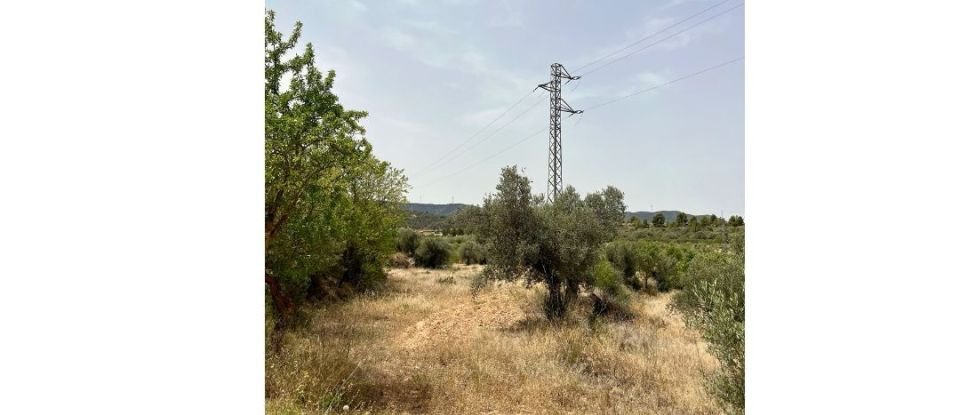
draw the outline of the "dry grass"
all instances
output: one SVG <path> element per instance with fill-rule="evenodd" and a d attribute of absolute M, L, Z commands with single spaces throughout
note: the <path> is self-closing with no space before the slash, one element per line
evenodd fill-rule
<path fill-rule="evenodd" d="M 308 311 L 309 324 L 286 337 L 283 353 L 266 357 L 267 413 L 279 414 L 342 412 L 358 413 L 505 414 L 596 413 L 631 414 L 718 414 L 719 408 L 704 388 L 704 375 L 716 370 L 717 364 L 698 335 L 667 311 L 668 294 L 656 297 L 634 296 L 631 306 L 636 318 L 624 321 L 605 319 L 589 322 L 587 301 L 578 305 L 566 322 L 548 323 L 539 308 L 543 287 L 525 288 L 519 284 L 489 285 L 474 296 L 470 290 L 470 279 L 481 268 L 457 266 L 452 270 L 393 269 L 390 274 L 390 287 L 383 293 Z"/>

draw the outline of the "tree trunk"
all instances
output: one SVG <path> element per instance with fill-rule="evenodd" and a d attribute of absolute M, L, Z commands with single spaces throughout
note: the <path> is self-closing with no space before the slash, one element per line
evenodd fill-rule
<path fill-rule="evenodd" d="M 568 304 L 575 302 L 579 295 L 579 284 L 571 281 L 570 279 L 566 281 L 565 299 L 565 303 Z"/>
<path fill-rule="evenodd" d="M 292 300 L 287 296 L 283 292 L 282 288 L 277 278 L 265 272 L 265 282 L 269 289 L 274 308 L 277 312 L 277 328 L 282 330 L 293 316 L 294 308 Z"/>
<path fill-rule="evenodd" d="M 278 321 L 277 327 L 282 329 L 292 316 L 294 309 L 294 305 L 292 301 L 284 292 L 277 278 L 268 272 L 265 272 L 265 282 L 269 290 L 277 317 Z M 272 209 L 267 212 L 265 223 L 265 253 L 268 252 L 272 240 L 279 230 L 285 220 L 285 214 L 278 219 Z"/>
<path fill-rule="evenodd" d="M 545 305 L 545 311 L 549 320 L 553 320 L 558 319 L 564 315 L 566 306 L 562 291 L 562 284 L 559 278 L 555 276 L 547 279 L 548 293 Z"/>

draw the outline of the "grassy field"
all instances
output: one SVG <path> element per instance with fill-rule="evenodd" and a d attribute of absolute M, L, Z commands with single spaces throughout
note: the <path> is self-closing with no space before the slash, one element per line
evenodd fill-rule
<path fill-rule="evenodd" d="M 433 413 L 537 414 L 550 413 L 679 414 L 715 414 L 721 411 L 704 387 L 704 374 L 713 373 L 719 365 L 697 333 L 684 327 L 681 320 L 667 309 L 672 293 L 651 297 L 631 293 L 634 318 L 618 321 L 606 318 L 590 321 L 590 303 L 586 297 L 563 323 L 547 323 L 540 307 L 544 287 L 525 288 L 522 284 L 491 284 L 474 294 L 469 285 L 481 267 L 456 265 L 447 270 L 391 269 L 386 290 L 341 303 L 306 308 L 307 323 L 287 333 L 281 353 L 268 352 L 266 362 L 267 414 L 334 413 Z"/>

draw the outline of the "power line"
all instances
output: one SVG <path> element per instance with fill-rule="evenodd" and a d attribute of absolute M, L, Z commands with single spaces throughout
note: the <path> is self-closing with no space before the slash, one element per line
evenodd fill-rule
<path fill-rule="evenodd" d="M 627 54 L 619 57 L 591 70 L 587 71 L 584 75 L 595 72 L 611 64 L 650 48 L 665 41 L 675 37 L 700 25 L 740 7 L 743 6 L 743 3 L 735 6 L 694 24 L 680 31 L 660 39 L 655 42 Z M 703 10 L 661 30 L 644 37 L 617 51 L 612 53 L 581 67 L 584 68 L 632 47 L 654 36 L 679 25 L 694 18 L 725 3 L 730 0 L 725 0 L 708 8 Z M 580 82 L 574 86 L 571 92 L 575 91 L 580 86 Z"/>
<path fill-rule="evenodd" d="M 457 175 L 473 168 L 483 163 L 484 162 L 496 157 L 541 133 L 547 130 L 550 127 L 546 127 L 534 132 L 500 151 L 489 156 L 481 160 L 451 174 L 439 178 L 419 188 L 428 187 Z"/>
<path fill-rule="evenodd" d="M 460 148 L 475 137 L 488 128 L 514 108 L 524 101 L 531 95 L 539 89 L 535 88 L 529 92 L 509 107 L 503 112 L 479 130 L 451 150 L 450 152 L 446 153 L 432 163 L 417 171 L 414 173 L 419 173 L 437 165 L 440 161 Z"/>
<path fill-rule="evenodd" d="M 461 148 L 483 132 L 524 101 L 538 89 L 535 88 L 517 101 L 475 133 L 446 153 L 442 155 L 431 163 L 411 174 L 411 176 L 416 176 L 447 161 L 455 159 L 481 143 L 487 140 L 531 110 L 536 104 L 525 111 L 470 147 L 458 153 Z M 643 42 L 708 12 L 730 1 L 724 0 L 720 2 L 691 15 L 673 24 L 643 37 L 620 49 L 600 58 L 579 67 L 575 72 L 593 65 Z M 742 3 L 733 7 L 729 8 L 696 23 L 686 28 L 629 53 L 616 58 L 588 71 L 584 75 L 595 72 L 611 64 L 626 58 L 677 36 L 744 5 Z M 577 84 L 572 91 L 576 90 L 580 86 Z"/>
<path fill-rule="evenodd" d="M 433 166 L 438 166 L 455 159 L 465 154 L 482 143 L 491 138 L 508 126 L 538 106 L 543 101 L 538 99 L 535 103 L 507 122 L 499 127 L 491 133 L 458 153 L 444 160 L 439 160 L 431 165 Z M 422 172 L 426 169 L 422 169 L 418 172 Z"/>
<path fill-rule="evenodd" d="M 744 56 L 742 56 L 735 59 L 718 64 L 704 69 L 654 86 L 646 89 L 641 90 L 598 104 L 586 108 L 585 111 L 601 107 L 637 95 L 661 88 L 668 85 L 684 80 L 697 76 L 710 71 L 715 70 L 733 63 L 744 60 Z"/>
<path fill-rule="evenodd" d="M 652 91 L 659 88 L 694 77 L 731 64 L 743 60 L 743 55 L 741 57 L 721 63 L 681 77 L 620 97 L 586 108 L 584 111 L 593 109 L 608 105 L 636 95 Z M 547 130 L 550 127 L 545 127 L 487 157 L 467 166 L 462 169 L 448 175 L 438 178 L 427 184 L 418 188 L 428 187 L 460 174 L 502 154 L 507 151 L 514 148 L 522 143 Z M 579 120 L 574 125 L 579 124 Z"/>
<path fill-rule="evenodd" d="M 703 20 L 699 21 L 691 26 L 660 39 L 639 49 L 633 51 L 629 53 L 616 58 L 588 71 L 583 73 L 583 76 L 597 71 L 609 65 L 633 55 L 677 36 L 703 24 L 743 6 L 745 4 L 741 3 L 733 7 L 726 9 Z"/>
<path fill-rule="evenodd" d="M 470 137 L 429 165 L 417 172 L 422 172 L 443 162 L 455 159 L 493 136 L 537 106 L 539 101 L 470 147 L 459 153 L 457 151 L 529 97 L 536 89 L 527 94 L 490 122 Z M 643 47 L 609 61 L 584 73 L 584 75 L 595 72 L 603 68 L 679 35 L 741 7 L 745 4 L 741 3 L 712 15 L 689 26 Z M 744 59 L 740 57 L 657 85 L 586 108 L 586 110 L 592 110 L 640 94 L 655 90 L 663 87 L 728 65 Z M 700 11 L 656 32 L 650 34 L 618 50 L 578 68 L 579 70 L 593 65 L 643 42 L 695 18 L 730 1 L 724 0 Z M 484 162 L 498 156 L 551 127 L 546 127 L 527 136 L 498 152 L 465 167 L 451 174 L 439 178 L 421 187 L 428 187 L 457 175 L 475 167 Z M 444 159 L 453 154 L 452 158 Z"/>
<path fill-rule="evenodd" d="M 590 62 L 575 69 L 574 72 L 578 72 L 590 66 L 630 48 L 642 42 L 681 24 L 720 6 L 721 5 L 730 1 L 731 0 L 723 0 L 716 4 L 700 11 L 660 30 L 650 34 L 646 35 L 640 39 L 631 43 L 626 46 L 607 55 Z"/>

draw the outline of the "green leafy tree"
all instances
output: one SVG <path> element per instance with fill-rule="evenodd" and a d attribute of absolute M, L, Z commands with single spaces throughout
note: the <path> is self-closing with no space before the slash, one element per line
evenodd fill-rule
<path fill-rule="evenodd" d="M 474 240 L 468 240 L 462 246 L 461 244 L 459 255 L 462 262 L 467 265 L 478 264 L 482 264 L 486 263 L 486 253 L 485 248 Z"/>
<path fill-rule="evenodd" d="M 401 204 L 405 199 L 406 177 L 387 163 L 376 159 L 359 122 L 367 113 L 344 109 L 333 91 L 334 71 L 323 73 L 316 67 L 312 45 L 308 43 L 301 54 L 293 53 L 301 35 L 302 25 L 298 22 L 288 39 L 274 28 L 274 12 L 268 11 L 265 17 L 265 247 L 266 283 L 276 316 L 281 327 L 292 315 L 298 302 L 302 301 L 311 286 L 316 287 L 323 278 L 357 284 L 382 275 L 382 266 L 394 245 L 396 228 L 403 218 Z"/>
<path fill-rule="evenodd" d="M 643 289 L 646 287 L 646 278 L 652 278 L 656 281 L 656 288 L 660 291 L 666 291 L 683 288 L 686 282 L 686 271 L 691 261 L 695 256 L 695 251 L 680 244 L 649 241 L 638 241 L 635 246 L 637 268 L 647 277 L 643 280 Z"/>
<path fill-rule="evenodd" d="M 677 214 L 676 219 L 675 221 L 677 225 L 682 226 L 686 226 L 688 222 L 688 219 L 686 214 L 682 212 L 681 212 Z"/>
<path fill-rule="evenodd" d="M 652 223 L 654 227 L 659 227 L 661 228 L 665 226 L 666 222 L 665 216 L 661 213 L 657 212 L 652 219 Z"/>
<path fill-rule="evenodd" d="M 643 280 L 641 285 L 644 290 L 647 286 L 647 279 L 652 278 L 658 282 L 663 276 L 673 266 L 667 262 L 659 243 L 651 241 L 639 241 L 634 247 L 635 251 L 637 268 L 644 274 Z"/>

